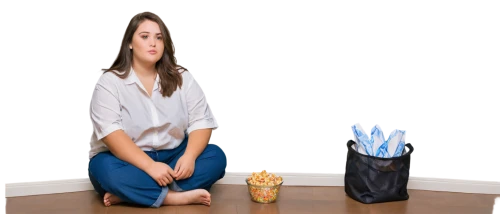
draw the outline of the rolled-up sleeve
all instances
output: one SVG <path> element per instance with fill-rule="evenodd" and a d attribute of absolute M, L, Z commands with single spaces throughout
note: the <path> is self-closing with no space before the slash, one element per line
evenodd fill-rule
<path fill-rule="evenodd" d="M 217 129 L 218 125 L 216 120 L 208 104 L 204 93 L 199 85 L 195 79 L 191 76 L 190 72 L 186 72 L 184 81 L 187 81 L 187 87 L 183 90 L 186 90 L 186 94 L 188 113 L 188 123 L 187 134 L 189 134 L 195 130 L 211 128 L 212 129 Z"/>
<path fill-rule="evenodd" d="M 98 140 L 100 140 L 116 130 L 123 129 L 120 111 L 120 105 L 116 88 L 112 85 L 112 81 L 108 78 L 102 78 L 97 83 L 91 100 L 90 115 L 94 130 Z"/>

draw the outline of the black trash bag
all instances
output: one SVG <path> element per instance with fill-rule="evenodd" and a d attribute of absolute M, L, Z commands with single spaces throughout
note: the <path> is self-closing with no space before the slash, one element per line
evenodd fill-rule
<path fill-rule="evenodd" d="M 349 139 L 347 144 L 348 150 L 346 165 L 346 170 L 344 179 L 345 191 L 348 196 L 355 200 L 365 204 L 407 200 L 409 199 L 407 188 L 409 178 L 410 164 L 410 156 L 414 149 L 410 143 L 404 145 L 410 149 L 407 153 L 405 149 L 400 157 L 386 158 L 376 157 L 360 154 L 351 146 L 357 143 Z"/>

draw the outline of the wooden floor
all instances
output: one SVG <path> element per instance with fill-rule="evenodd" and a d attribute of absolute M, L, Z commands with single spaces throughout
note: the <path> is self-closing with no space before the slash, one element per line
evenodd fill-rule
<path fill-rule="evenodd" d="M 114 205 L 106 208 L 97 194 L 93 191 L 33 196 L 7 198 L 6 209 L 7 214 L 37 213 L 58 214 L 75 214 L 79 213 L 86 214 L 125 214 L 130 213 L 153 214 L 211 213 L 222 214 L 267 213 L 267 214 L 280 213 L 290 214 L 299 213 L 361 213 L 402 214 L 406 213 L 425 214 L 452 214 L 492 214 L 494 199 L 500 195 L 489 195 L 409 190 L 410 199 L 406 201 L 366 205 L 355 201 L 346 196 L 343 187 L 297 187 L 283 186 L 279 194 L 278 200 L 272 204 L 260 204 L 251 201 L 245 185 L 216 185 L 211 189 L 212 199 L 212 205 L 208 207 L 200 205 L 180 206 L 166 206 L 159 208 L 144 208 L 127 205 Z"/>

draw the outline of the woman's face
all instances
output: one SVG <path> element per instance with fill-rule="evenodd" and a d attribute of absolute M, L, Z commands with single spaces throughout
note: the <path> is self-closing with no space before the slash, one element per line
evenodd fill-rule
<path fill-rule="evenodd" d="M 162 57 L 164 49 L 163 36 L 157 23 L 149 20 L 144 20 L 138 27 L 133 36 L 132 41 L 129 47 L 132 49 L 134 62 L 143 64 L 146 66 L 154 64 Z"/>

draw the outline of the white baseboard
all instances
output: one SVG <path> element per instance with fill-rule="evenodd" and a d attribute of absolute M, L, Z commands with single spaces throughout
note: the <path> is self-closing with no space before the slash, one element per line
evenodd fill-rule
<path fill-rule="evenodd" d="M 453 192 L 469 193 L 488 194 L 500 194 L 500 182 L 482 181 L 474 181 L 450 179 L 428 178 L 410 177 L 407 187 L 408 189 Z M 280 173 L 284 181 L 283 185 L 296 186 L 344 186 L 344 174 L 317 174 L 303 173 L 305 174 L 297 173 Z M 219 180 L 219 184 L 235 184 L 246 185 L 245 178 L 249 176 L 250 173 L 229 173 L 223 179 Z"/>
<path fill-rule="evenodd" d="M 436 191 L 487 194 L 500 194 L 500 182 L 458 180 L 410 177 L 407 188 L 410 189 Z M 11 197 L 49 194 L 84 191 L 94 190 L 88 178 L 83 179 L 77 179 L 41 182 L 17 183 L 6 184 L 6 190 L 5 197 Z M 279 173 L 283 178 L 284 181 L 283 186 L 344 186 L 344 174 L 321 174 L 299 173 Z M 216 184 L 223 184 L 246 185 L 245 179 L 251 173 L 232 173 L 228 172 L 223 179 L 219 180 Z"/>
<path fill-rule="evenodd" d="M 5 189 L 6 190 L 5 197 L 29 196 L 30 195 L 39 195 L 59 193 L 74 192 L 82 191 L 93 190 L 93 186 L 88 178 L 80 179 L 60 180 L 54 181 L 36 182 L 18 183 L 6 184 Z"/>
<path fill-rule="evenodd" d="M 323 174 L 301 173 L 279 173 L 278 175 L 282 176 L 284 181 L 283 185 L 286 186 L 344 186 L 344 174 Z M 250 173 L 238 173 L 232 172 L 234 173 L 226 173 L 225 177 L 217 182 L 219 184 L 231 184 L 246 185 L 245 179 L 252 174 Z"/>

